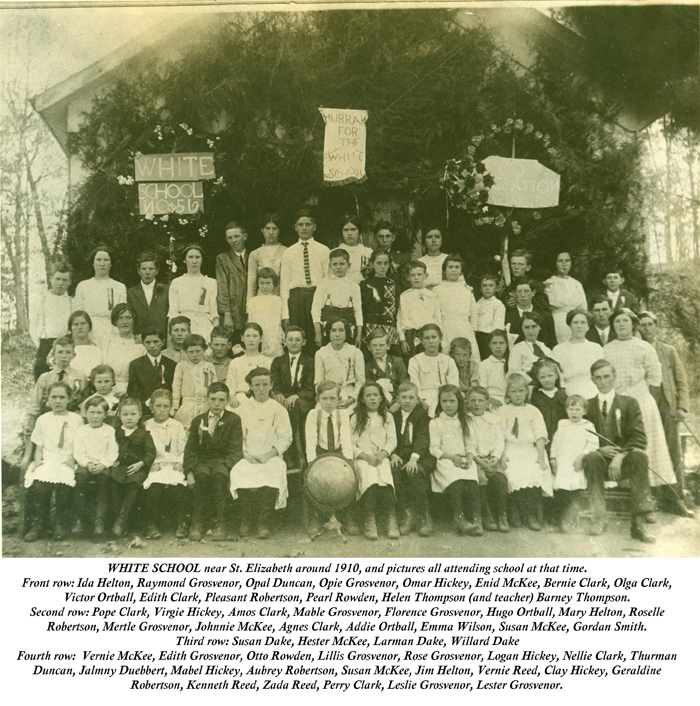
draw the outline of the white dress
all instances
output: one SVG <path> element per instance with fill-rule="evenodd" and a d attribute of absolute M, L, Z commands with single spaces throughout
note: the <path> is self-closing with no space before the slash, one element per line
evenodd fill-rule
<path fill-rule="evenodd" d="M 176 366 L 173 379 L 173 401 L 177 408 L 175 418 L 188 430 L 193 419 L 207 410 L 207 390 L 210 384 L 217 381 L 216 371 L 212 363 L 207 361 L 202 361 L 195 365 L 187 360 L 182 360 Z"/>
<path fill-rule="evenodd" d="M 557 470 L 553 483 L 554 490 L 565 490 L 570 491 L 587 489 L 587 484 L 585 474 L 582 469 L 579 473 L 574 468 L 574 463 L 577 458 L 596 451 L 599 447 L 599 441 L 595 433 L 595 427 L 590 421 L 582 420 L 575 424 L 569 420 L 559 420 L 558 428 L 554 435 L 550 451 L 550 458 L 557 461 Z"/>
<path fill-rule="evenodd" d="M 449 384 L 459 387 L 459 373 L 455 361 L 450 357 L 442 353 L 435 356 L 429 356 L 424 353 L 420 353 L 409 360 L 408 371 L 411 382 L 418 386 L 420 399 L 426 403 L 430 417 L 434 416 L 438 400 L 438 391 L 441 386 Z"/>
<path fill-rule="evenodd" d="M 143 488 L 147 489 L 154 483 L 165 485 L 186 485 L 186 478 L 183 470 L 175 470 L 174 465 L 183 463 L 184 453 L 187 437 L 184 427 L 178 420 L 171 418 L 162 423 L 157 422 L 152 418 L 145 422 L 144 427 L 151 434 L 156 450 L 156 458 L 154 464 L 160 467 L 156 470 L 150 469 L 147 477 L 143 484 Z"/>
<path fill-rule="evenodd" d="M 365 364 L 361 351 L 355 346 L 346 343 L 338 350 L 334 349 L 331 342 L 318 350 L 315 355 L 315 386 L 325 380 L 335 381 L 341 388 L 341 399 L 346 400 L 351 398 L 356 400 L 360 389 L 365 382 Z"/>
<path fill-rule="evenodd" d="M 498 360 L 492 355 L 480 363 L 479 370 L 480 385 L 488 390 L 489 396 L 492 399 L 503 403 L 506 392 L 506 374 L 505 369 L 506 363 L 505 359 Z"/>
<path fill-rule="evenodd" d="M 470 320 L 476 303 L 471 289 L 462 282 L 455 282 L 443 281 L 432 290 L 438 297 L 440 304 L 443 337 L 442 344 L 442 350 L 449 354 L 451 340 L 461 337 L 468 339 L 472 347 L 472 359 L 476 361 L 480 360 L 478 345 Z"/>
<path fill-rule="evenodd" d="M 594 397 L 599 393 L 591 378 L 590 369 L 594 362 L 603 358 L 603 347 L 588 340 L 576 343 L 569 340 L 554 347 L 552 354 L 552 358 L 559 363 L 562 369 L 563 386 L 568 395 L 578 394 L 587 399 Z"/>
<path fill-rule="evenodd" d="M 111 312 L 118 303 L 126 303 L 127 299 L 125 285 L 110 278 L 102 280 L 92 278 L 79 282 L 76 288 L 74 300 L 74 311 L 82 310 L 89 314 L 93 325 L 92 334 L 99 346 L 117 330 L 111 323 Z"/>
<path fill-rule="evenodd" d="M 264 368 L 270 371 L 272 359 L 260 354 L 253 356 L 245 354 L 232 360 L 229 366 L 226 381 L 231 396 L 235 398 L 241 404 L 250 400 L 247 394 L 250 390 L 250 386 L 245 379 L 249 372 L 258 367 Z"/>
<path fill-rule="evenodd" d="M 94 367 L 102 364 L 103 352 L 100 346 L 89 344 L 75 346 L 75 356 L 71 363 L 71 367 L 87 379 Z"/>
<path fill-rule="evenodd" d="M 566 322 L 566 316 L 568 312 L 577 309 L 587 310 L 587 299 L 582 284 L 577 280 L 571 277 L 552 276 L 544 282 L 546 293 L 548 297 L 555 327 L 555 331 L 558 343 L 563 343 L 571 338 L 571 331 Z"/>
<path fill-rule="evenodd" d="M 235 500 L 238 496 L 237 490 L 264 487 L 277 488 L 278 493 L 275 509 L 285 508 L 287 498 L 287 468 L 282 456 L 292 443 L 293 439 L 291 424 L 286 409 L 272 398 L 260 403 L 251 399 L 235 410 L 241 420 L 243 439 L 243 455 L 261 455 L 268 452 L 274 447 L 279 453 L 263 464 L 252 463 L 244 458 L 233 467 L 230 474 L 230 491 Z"/>
<path fill-rule="evenodd" d="M 248 276 L 247 297 L 248 301 L 257 295 L 257 278 L 259 271 L 264 268 L 270 268 L 275 272 L 279 280 L 281 272 L 282 257 L 287 247 L 278 243 L 275 245 L 264 245 L 251 252 L 248 261 Z M 274 295 L 280 295 L 279 284 L 274 289 Z"/>
<path fill-rule="evenodd" d="M 532 367 L 540 358 L 534 352 L 534 344 L 524 341 L 520 342 L 511 347 L 508 365 L 508 373 L 519 373 L 531 380 L 529 373 Z M 552 351 L 542 343 L 538 341 L 536 343 L 542 351 L 546 357 L 552 357 Z"/>
<path fill-rule="evenodd" d="M 107 338 L 104 344 L 102 356 L 102 363 L 111 366 L 115 373 L 115 386 L 113 390 L 116 393 L 126 393 L 129 379 L 129 364 L 134 360 L 145 355 L 146 353 L 144 346 L 136 342 L 133 337 L 127 338 L 121 337 L 117 332 Z"/>
<path fill-rule="evenodd" d="M 355 464 L 359 477 L 358 498 L 373 485 L 394 487 L 393 479 L 389 457 L 383 459 L 379 465 L 374 466 L 366 461 L 357 459 L 359 453 L 377 453 L 383 450 L 390 456 L 397 446 L 397 440 L 395 424 L 392 415 L 387 413 L 385 421 L 378 412 L 369 412 L 367 426 L 361 433 L 357 433 L 357 419 L 354 415 L 351 420 L 353 432 L 352 433 L 353 451 L 355 458 Z"/>
<path fill-rule="evenodd" d="M 259 295 L 250 298 L 247 302 L 248 321 L 258 323 L 263 330 L 262 347 L 262 354 L 272 359 L 283 354 L 283 344 L 284 334 L 281 326 L 282 314 L 282 301 L 279 296 L 271 295 Z"/>
<path fill-rule="evenodd" d="M 474 462 L 466 469 L 459 468 L 450 460 L 443 458 L 444 455 L 463 455 L 476 453 L 475 439 L 464 435 L 458 416 L 449 417 L 444 412 L 430 421 L 430 452 L 437 460 L 435 471 L 431 475 L 431 487 L 434 492 L 442 493 L 453 483 L 459 480 L 478 481 L 478 474 L 477 467 Z"/>
<path fill-rule="evenodd" d="M 39 416 L 31 436 L 31 441 L 42 448 L 43 454 L 42 461 L 38 464 L 30 466 L 25 476 L 24 483 L 26 488 L 30 487 L 35 480 L 40 481 L 67 485 L 71 487 L 75 486 L 75 470 L 67 464 L 73 457 L 73 442 L 76 430 L 84 425 L 80 415 L 70 412 L 60 415 L 50 412 Z"/>
<path fill-rule="evenodd" d="M 443 281 L 443 271 L 442 271 L 444 260 L 448 257 L 448 253 L 441 253 L 435 256 L 424 255 L 418 259 L 425 263 L 427 268 L 427 276 L 425 282 L 425 287 L 431 290 Z M 459 282 L 465 284 L 463 275 L 460 275 Z"/>
<path fill-rule="evenodd" d="M 191 322 L 191 333 L 203 336 L 208 343 L 214 320 L 218 316 L 217 307 L 217 283 L 215 279 L 200 274 L 195 275 L 185 274 L 173 280 L 169 289 L 169 307 L 168 318 L 171 319 L 177 316 L 187 316 Z"/>

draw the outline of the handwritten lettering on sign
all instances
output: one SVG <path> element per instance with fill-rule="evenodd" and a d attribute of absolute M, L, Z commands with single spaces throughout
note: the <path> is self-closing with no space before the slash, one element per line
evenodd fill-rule
<path fill-rule="evenodd" d="M 198 181 L 212 179 L 216 177 L 213 153 L 173 153 L 163 154 L 142 155 L 134 158 L 135 170 L 135 181 L 142 182 L 166 181 L 170 182 L 187 181 Z"/>
<path fill-rule="evenodd" d="M 368 111 L 319 108 L 325 122 L 324 151 L 324 181 L 334 185 L 338 185 L 356 182 L 366 181 L 365 163 L 366 153 L 366 123 L 368 116 Z"/>
<path fill-rule="evenodd" d="M 184 214 L 193 214 L 204 211 L 203 189 L 202 182 L 174 182 L 168 183 L 158 182 L 138 183 L 139 203 L 140 215 L 158 215 L 171 213 Z"/>
<path fill-rule="evenodd" d="M 487 170 L 494 178 L 495 182 L 489 192 L 489 204 L 501 206 L 521 208 L 545 208 L 558 206 L 559 202 L 560 182 L 560 175 L 541 164 L 537 160 L 504 158 L 497 156 L 488 156 L 483 162 Z"/>

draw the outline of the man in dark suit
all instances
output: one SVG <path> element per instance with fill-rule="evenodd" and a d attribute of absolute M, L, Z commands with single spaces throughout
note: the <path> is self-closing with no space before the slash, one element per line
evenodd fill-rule
<path fill-rule="evenodd" d="M 409 380 L 405 364 L 400 357 L 389 355 L 388 335 L 380 329 L 376 329 L 368 335 L 367 346 L 371 355 L 365 362 L 366 382 L 377 382 L 383 391 L 391 412 L 395 412 L 399 408 L 398 397 L 398 389 L 401 384 Z"/>
<path fill-rule="evenodd" d="M 641 313 L 637 297 L 631 292 L 622 288 L 625 281 L 622 270 L 618 267 L 610 267 L 606 272 L 603 281 L 605 288 L 604 293 L 611 303 L 611 307 L 613 312 L 623 308 L 629 308 L 637 314 Z"/>
<path fill-rule="evenodd" d="M 533 305 L 533 300 L 535 292 L 531 281 L 524 277 L 514 279 L 513 283 L 516 307 L 506 309 L 506 327 L 510 324 L 509 333 L 519 336 L 516 342 L 523 340 L 522 331 L 522 317 L 525 312 L 533 312 L 539 315 L 541 330 L 538 339 L 548 348 L 553 349 L 557 344 L 554 324 L 552 316 L 548 311 Z"/>
<path fill-rule="evenodd" d="M 164 338 L 167 332 L 167 320 L 169 304 L 167 285 L 154 281 L 160 269 L 158 259 L 154 253 L 144 252 L 139 255 L 137 261 L 137 269 L 141 282 L 127 290 L 127 302 L 136 315 L 134 334 L 143 335 L 143 331 L 157 329 Z"/>
<path fill-rule="evenodd" d="M 246 229 L 241 223 L 233 221 L 226 226 L 225 236 L 230 249 L 218 255 L 216 261 L 217 297 L 217 307 L 222 325 L 233 333 L 231 340 L 234 344 L 239 342 L 246 319 L 247 277 L 249 254 L 245 247 L 248 234 Z"/>
<path fill-rule="evenodd" d="M 129 378 L 127 390 L 127 396 L 141 400 L 146 416 L 151 416 L 149 403 L 152 393 L 157 389 L 166 389 L 172 392 L 172 387 L 175 369 L 177 364 L 172 360 L 161 354 L 165 342 L 163 337 L 163 333 L 156 329 L 146 329 L 142 334 L 143 344 L 146 350 L 146 355 L 132 361 L 129 365 Z"/>
<path fill-rule="evenodd" d="M 287 408 L 293 432 L 293 444 L 284 456 L 288 467 L 304 469 L 306 465 L 304 444 L 305 436 L 305 422 L 307 414 L 315 405 L 316 398 L 314 386 L 314 359 L 302 352 L 306 342 L 304 330 L 296 326 L 289 326 L 285 335 L 286 352 L 272 361 L 271 369 L 272 392 L 276 400 Z"/>
<path fill-rule="evenodd" d="M 609 361 L 598 360 L 591 367 L 592 380 L 598 389 L 598 396 L 588 400 L 587 417 L 601 436 L 599 449 L 585 456 L 582 463 L 589 489 L 593 516 L 590 534 L 597 535 L 603 534 L 605 513 L 604 480 L 629 480 L 630 494 L 630 512 L 632 517 L 631 536 L 645 543 L 655 543 L 655 538 L 645 530 L 647 519 L 653 509 L 648 473 L 648 458 L 646 453 L 647 439 L 638 402 L 633 398 L 615 394 L 615 370 Z"/>
<path fill-rule="evenodd" d="M 612 304 L 605 294 L 593 295 L 590 300 L 589 307 L 593 320 L 593 324 L 586 333 L 586 339 L 602 346 L 615 339 L 616 335 L 614 330 L 610 325 L 609 320 L 612 314 Z"/>

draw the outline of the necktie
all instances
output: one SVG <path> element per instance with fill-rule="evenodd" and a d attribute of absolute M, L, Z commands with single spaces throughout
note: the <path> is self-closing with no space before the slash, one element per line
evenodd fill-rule
<path fill-rule="evenodd" d="M 411 443 L 409 426 L 408 417 L 406 417 L 404 421 L 404 428 L 402 436 L 403 436 L 403 444 L 405 447 L 409 447 Z"/>
<path fill-rule="evenodd" d="M 332 419 L 332 415 L 329 414 L 327 424 L 327 441 L 328 451 L 331 452 L 335 451 L 335 447 L 334 428 Z"/>
<path fill-rule="evenodd" d="M 539 345 L 538 343 L 534 343 L 533 346 L 533 352 L 537 357 L 539 359 L 545 359 L 546 357 L 545 353 Z"/>
<path fill-rule="evenodd" d="M 297 383 L 298 366 L 295 367 L 296 361 L 297 361 L 297 357 L 295 356 L 291 358 L 290 363 L 290 369 L 294 371 L 293 376 L 292 383 L 292 387 L 296 387 Z"/>
<path fill-rule="evenodd" d="M 58 374 L 58 381 L 60 382 L 64 380 L 65 375 L 65 371 L 64 370 L 60 370 Z"/>
<path fill-rule="evenodd" d="M 608 405 L 607 400 L 604 400 L 603 403 L 601 413 L 603 421 L 605 421 L 607 417 L 608 411 Z"/>
<path fill-rule="evenodd" d="M 607 344 L 608 337 L 607 332 L 607 330 L 603 331 L 600 336 L 601 342 L 603 346 Z"/>
<path fill-rule="evenodd" d="M 63 423 L 60 434 L 58 444 L 58 448 L 62 449 L 64 447 L 65 439 L 65 431 L 67 426 L 67 422 L 63 422 Z"/>
<path fill-rule="evenodd" d="M 513 436 L 513 437 L 518 438 L 519 436 L 519 421 L 516 415 L 515 419 L 511 432 Z"/>
<path fill-rule="evenodd" d="M 310 265 L 308 247 L 308 243 L 303 241 L 303 256 L 304 272 L 306 285 L 310 287 L 312 283 L 310 269 Z"/>

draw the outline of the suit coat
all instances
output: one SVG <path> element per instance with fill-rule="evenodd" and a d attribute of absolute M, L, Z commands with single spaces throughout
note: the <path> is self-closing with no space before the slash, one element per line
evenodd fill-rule
<path fill-rule="evenodd" d="M 167 333 L 167 324 L 169 304 L 169 290 L 168 285 L 160 283 L 155 284 L 153 295 L 150 305 L 148 304 L 141 283 L 127 290 L 127 302 L 136 314 L 136 321 L 134 327 L 134 333 L 140 335 L 146 330 L 156 328 L 164 337 Z"/>
<path fill-rule="evenodd" d="M 641 310 L 637 297 L 628 290 L 622 288 L 616 304 L 612 311 L 616 311 L 622 308 L 628 308 L 638 314 L 639 314 Z M 601 289 L 594 293 L 597 294 L 601 294 L 607 296 L 607 289 Z"/>
<path fill-rule="evenodd" d="M 599 345 L 604 346 L 604 345 L 597 330 L 593 324 L 588 330 L 585 335 L 586 339 Z M 616 339 L 616 334 L 612 326 L 611 328 L 610 326 L 608 334 L 608 339 L 606 343 Z"/>
<path fill-rule="evenodd" d="M 297 384 L 293 385 L 290 365 L 289 354 L 285 352 L 284 354 L 275 358 L 271 365 L 271 378 L 273 395 L 282 395 L 286 398 L 292 395 L 297 395 L 312 408 L 315 406 L 316 398 L 314 381 L 315 377 L 314 358 L 302 352 L 297 365 L 297 371 L 298 375 Z M 299 373 L 299 366 L 303 367 Z"/>
<path fill-rule="evenodd" d="M 245 324 L 246 318 L 247 283 L 247 272 L 249 256 L 248 249 L 244 254 L 244 262 L 229 250 L 216 256 L 217 303 L 217 308 L 222 319 L 225 313 L 231 313 L 235 329 L 242 329 Z"/>
<path fill-rule="evenodd" d="M 400 357 L 396 356 L 387 355 L 388 368 L 386 372 L 381 370 L 373 357 L 365 360 L 365 373 L 367 382 L 375 382 L 379 380 L 388 378 L 391 382 L 393 386 L 393 391 L 392 402 L 397 399 L 399 385 L 410 380 L 406 367 L 403 361 Z"/>
<path fill-rule="evenodd" d="M 129 365 L 129 378 L 127 390 L 127 396 L 139 399 L 144 403 L 149 400 L 154 390 L 163 388 L 172 391 L 174 373 L 177 363 L 161 353 L 160 362 L 160 368 L 157 372 L 149 357 L 145 355 L 131 361 Z"/>
<path fill-rule="evenodd" d="M 208 411 L 194 418 L 191 424 L 185 449 L 183 466 L 186 474 L 194 471 L 199 463 L 215 461 L 223 463 L 229 470 L 243 458 L 243 438 L 240 417 L 232 411 L 225 410 L 212 436 L 206 429 L 208 422 Z"/>
<path fill-rule="evenodd" d="M 662 371 L 662 385 L 661 392 L 668 403 L 672 414 L 676 414 L 678 409 L 689 411 L 689 389 L 687 375 L 677 350 L 671 345 L 656 340 L 653 344 L 661 363 Z"/>
<path fill-rule="evenodd" d="M 538 340 L 552 350 L 557 344 L 557 341 L 553 319 L 550 313 L 533 305 L 533 312 L 539 316 L 541 323 L 541 329 Z M 508 308 L 506 311 L 506 325 L 510 324 L 510 333 L 518 336 L 516 343 L 524 340 L 522 333 L 522 322 L 517 307 L 515 308 Z"/>
<path fill-rule="evenodd" d="M 544 284 L 537 280 L 532 279 L 528 277 L 531 283 L 534 292 L 533 301 L 533 305 L 536 309 L 547 312 L 550 312 L 550 306 L 548 297 L 546 293 Z M 510 310 L 516 307 L 507 306 L 507 299 L 509 294 L 514 294 L 515 288 L 512 282 L 507 286 L 499 296 L 499 297 L 506 306 L 507 310 Z"/>
<path fill-rule="evenodd" d="M 397 441 L 397 446 L 394 453 L 400 457 L 404 462 L 408 461 L 413 453 L 419 454 L 421 464 L 428 470 L 433 469 L 435 462 L 429 452 L 430 440 L 429 427 L 430 417 L 422 405 L 418 404 L 408 416 L 407 425 L 411 425 L 409 432 L 411 439 L 411 443 L 407 443 L 406 437 L 401 434 L 402 420 L 402 410 L 397 410 L 393 415 L 396 429 Z"/>
<path fill-rule="evenodd" d="M 597 396 L 588 400 L 586 418 L 595 425 L 596 432 L 604 436 L 618 446 L 625 452 L 635 449 L 645 451 L 647 446 L 647 440 L 639 404 L 635 398 L 616 394 L 608 412 L 606 420 L 603 422 Z M 600 439 L 600 447 L 610 445 L 605 440 Z"/>

